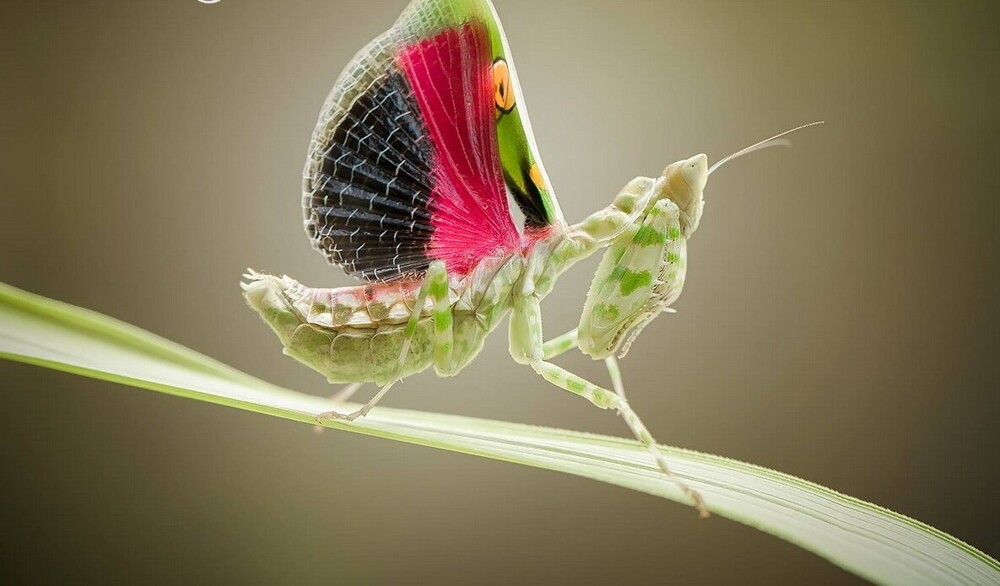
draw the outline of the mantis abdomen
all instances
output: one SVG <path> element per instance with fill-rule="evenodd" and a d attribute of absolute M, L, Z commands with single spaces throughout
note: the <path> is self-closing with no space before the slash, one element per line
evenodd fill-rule
<path fill-rule="evenodd" d="M 422 371 L 433 365 L 440 376 L 455 375 L 478 354 L 486 337 L 509 310 L 508 297 L 513 280 L 520 274 L 521 259 L 512 258 L 502 263 L 486 262 L 467 279 L 458 280 L 434 292 L 430 286 L 422 296 L 422 281 L 407 281 L 330 289 L 306 287 L 290 277 L 279 277 L 250 272 L 244 285 L 246 299 L 278 336 L 284 347 L 284 353 L 322 374 L 332 383 L 373 383 L 382 385 Z"/>
<path fill-rule="evenodd" d="M 431 313 L 422 311 L 404 365 L 398 361 L 411 311 L 406 304 L 407 292 L 399 290 L 397 303 L 366 303 L 361 286 L 336 290 L 307 288 L 292 279 L 253 274 L 245 287 L 247 302 L 257 311 L 282 341 L 285 353 L 322 374 L 331 382 L 388 382 L 396 370 L 411 374 L 424 370 L 431 364 L 432 351 L 430 341 Z M 371 309 L 379 319 L 373 319 Z M 410 296 L 411 305 L 416 296 Z"/>

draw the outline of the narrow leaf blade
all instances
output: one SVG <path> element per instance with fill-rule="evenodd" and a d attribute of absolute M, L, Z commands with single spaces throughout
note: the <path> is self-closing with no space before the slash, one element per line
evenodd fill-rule
<path fill-rule="evenodd" d="M 1000 564 L 976 548 L 916 520 L 783 473 L 721 457 L 664 446 L 675 473 L 703 494 L 712 512 L 788 540 L 874 582 L 889 584 L 1000 584 Z M 0 357 L 12 360 L 312 424 L 328 406 L 326 400 L 271 385 L 179 345 L 109 317 L 34 295 L 0 283 Z M 665 481 L 638 443 L 624 439 L 519 424 L 377 407 L 368 417 L 354 423 L 327 422 L 332 428 L 587 477 L 688 504 L 674 484 Z"/>

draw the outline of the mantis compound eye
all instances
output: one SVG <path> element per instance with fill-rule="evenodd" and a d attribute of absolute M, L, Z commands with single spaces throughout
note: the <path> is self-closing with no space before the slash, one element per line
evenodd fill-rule
<path fill-rule="evenodd" d="M 686 179 L 691 189 L 699 194 L 704 190 L 708 177 L 708 157 L 704 154 L 699 154 L 687 160 L 684 165 L 683 171 Z"/>

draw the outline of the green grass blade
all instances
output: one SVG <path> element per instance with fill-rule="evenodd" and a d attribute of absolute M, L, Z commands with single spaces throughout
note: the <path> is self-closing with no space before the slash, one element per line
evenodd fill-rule
<path fill-rule="evenodd" d="M 721 457 L 664 447 L 675 473 L 703 494 L 711 511 L 788 540 L 874 582 L 889 584 L 1000 584 L 1000 564 L 982 552 L 949 535 L 917 521 L 789 475 Z M 8 359 L 312 424 L 315 416 L 329 406 L 325 399 L 280 388 L 250 376 L 179 345 L 103 315 L 40 297 L 0 283 L 0 357 Z M 606 482 L 688 504 L 683 495 L 656 470 L 646 451 L 632 441 L 604 436 L 494 421 L 377 407 L 369 416 L 355 423 L 329 422 L 331 428 L 563 472 Z"/>

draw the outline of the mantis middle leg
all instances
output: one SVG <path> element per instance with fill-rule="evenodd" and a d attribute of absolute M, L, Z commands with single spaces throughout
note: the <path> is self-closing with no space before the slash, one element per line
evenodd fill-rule
<path fill-rule="evenodd" d="M 510 352 L 515 361 L 528 365 L 546 380 L 556 386 L 585 398 L 602 409 L 616 409 L 628 425 L 639 442 L 649 450 L 661 471 L 677 485 L 692 501 L 700 517 L 704 518 L 710 515 L 700 494 L 674 476 L 651 434 L 623 396 L 594 384 L 546 360 L 541 323 L 540 301 L 537 297 L 529 294 L 514 301 L 510 324 L 509 338 Z M 556 349 L 562 346 L 558 343 L 550 344 L 550 351 L 557 353 Z M 560 343 L 565 346 L 565 339 Z"/>
<path fill-rule="evenodd" d="M 543 360 L 550 360 L 563 354 L 568 351 L 578 347 L 578 335 L 579 327 L 574 329 L 543 343 Z M 612 387 L 619 396 L 625 399 L 625 391 L 618 362 L 616 357 L 612 355 L 604 359 L 605 364 L 612 382 Z"/>

